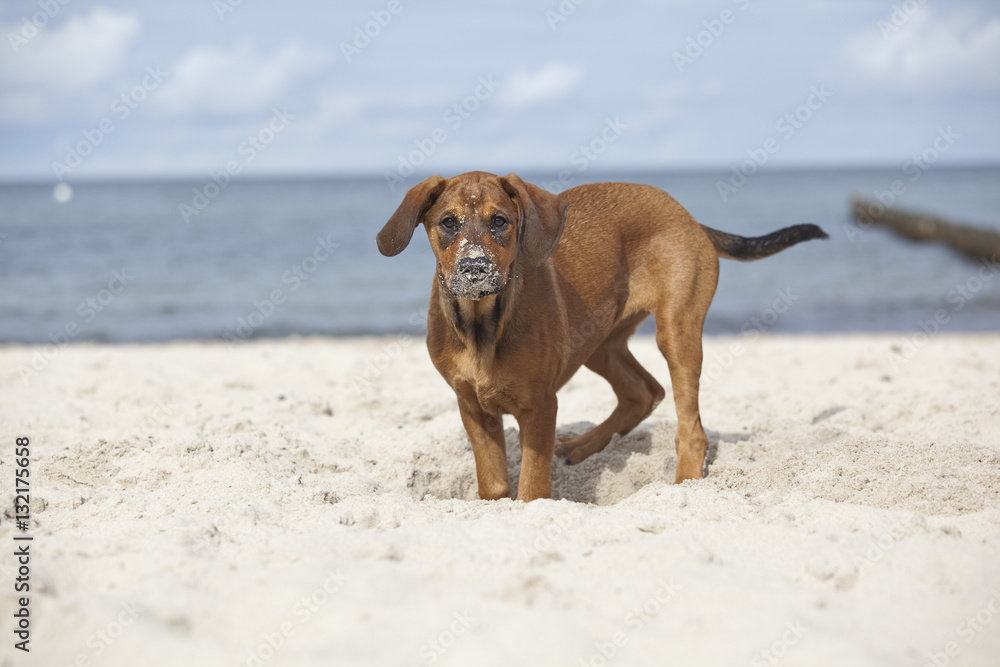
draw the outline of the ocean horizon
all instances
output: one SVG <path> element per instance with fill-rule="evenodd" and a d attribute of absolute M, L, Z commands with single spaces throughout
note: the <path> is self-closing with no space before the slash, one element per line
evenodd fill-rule
<path fill-rule="evenodd" d="M 379 255 L 373 239 L 419 175 L 391 187 L 383 175 L 321 177 L 117 179 L 74 181 L 69 188 L 46 182 L 0 183 L 0 343 L 57 344 L 76 341 L 141 342 L 199 339 L 242 340 L 300 335 L 360 335 L 422 332 L 434 267 L 433 254 L 420 230 L 404 253 L 391 259 Z M 1000 229 L 1000 167 L 929 168 L 904 168 L 769 170 L 747 175 L 726 171 L 521 172 L 523 178 L 553 191 L 604 180 L 640 182 L 664 188 L 704 225 L 746 236 L 762 235 L 783 226 L 808 222 L 823 226 L 831 240 L 802 244 L 758 263 L 723 262 L 719 286 L 705 325 L 706 334 L 777 333 L 920 332 L 933 325 L 948 332 L 1000 330 L 1000 266 L 990 262 L 975 264 L 942 245 L 914 243 L 850 219 L 849 198 L 856 194 L 968 224 Z M 650 320 L 639 331 L 653 331 Z"/>

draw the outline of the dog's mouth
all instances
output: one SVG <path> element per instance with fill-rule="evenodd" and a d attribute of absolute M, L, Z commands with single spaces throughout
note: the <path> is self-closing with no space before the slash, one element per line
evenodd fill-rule
<path fill-rule="evenodd" d="M 463 238 L 459 245 L 460 253 L 446 269 L 440 263 L 438 273 L 442 285 L 454 299 L 478 300 L 497 293 L 506 285 L 507 278 L 496 263 L 493 253 L 479 244 L 472 244 Z"/>
<path fill-rule="evenodd" d="M 451 296 L 459 299 L 478 300 L 497 293 L 503 289 L 506 283 L 506 278 L 496 266 L 491 261 L 477 261 L 472 263 L 466 262 L 459 262 L 457 269 L 446 274 L 440 269 L 438 275 L 441 283 Z"/>
<path fill-rule="evenodd" d="M 446 281 L 446 286 L 450 294 L 455 298 L 473 300 L 478 300 L 497 293 L 503 288 L 505 283 L 499 271 L 494 268 L 484 275 L 471 277 L 465 274 L 459 273 L 453 274 L 450 281 Z"/>

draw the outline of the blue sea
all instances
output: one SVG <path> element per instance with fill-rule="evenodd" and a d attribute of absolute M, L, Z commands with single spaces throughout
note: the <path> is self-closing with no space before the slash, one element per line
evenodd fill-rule
<path fill-rule="evenodd" d="M 41 343 L 76 341 L 132 342 L 183 339 L 242 339 L 318 334 L 335 336 L 419 331 L 425 317 L 435 261 L 421 229 L 408 249 L 395 258 L 384 258 L 376 249 L 375 236 L 416 178 L 393 190 L 378 176 L 354 179 L 238 180 L 217 188 L 210 180 L 155 182 L 85 182 L 72 184 L 72 195 L 50 183 L 0 184 L 0 342 Z M 858 227 L 849 217 L 850 194 L 887 197 L 896 181 L 895 205 L 1000 230 L 1000 168 L 932 168 L 917 174 L 896 169 L 761 172 L 720 194 L 719 182 L 730 183 L 728 172 L 574 174 L 572 185 L 605 180 L 640 182 L 666 189 L 703 224 L 742 235 L 759 235 L 787 225 L 811 221 L 825 228 L 831 239 L 802 244 L 773 257 L 753 263 L 724 262 L 719 287 L 705 326 L 708 334 L 738 333 L 748 328 L 777 332 L 912 332 L 944 310 L 944 328 L 951 331 L 1000 330 L 1000 272 L 996 266 L 974 264 L 944 246 L 911 243 L 879 229 Z M 521 174 L 539 185 L 556 183 L 556 173 Z"/>

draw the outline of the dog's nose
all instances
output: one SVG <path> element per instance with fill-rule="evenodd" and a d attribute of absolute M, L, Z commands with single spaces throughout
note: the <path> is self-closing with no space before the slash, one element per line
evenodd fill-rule
<path fill-rule="evenodd" d="M 466 257 L 459 260 L 458 267 L 458 272 L 468 279 L 474 280 L 485 277 L 489 272 L 491 265 L 490 260 L 486 257 Z"/>

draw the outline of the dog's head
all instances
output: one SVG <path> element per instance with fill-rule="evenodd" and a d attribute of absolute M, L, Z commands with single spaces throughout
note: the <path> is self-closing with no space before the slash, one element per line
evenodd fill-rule
<path fill-rule="evenodd" d="M 470 172 L 449 179 L 433 176 L 410 189 L 399 207 L 377 236 L 378 248 L 383 255 L 395 256 L 408 245 L 417 224 L 424 223 L 437 263 L 438 277 L 445 289 L 454 297 L 475 300 L 498 292 L 506 286 L 519 257 L 534 266 L 541 266 L 555 249 L 564 228 L 567 206 L 558 196 L 524 182 L 514 174 L 502 177 L 482 172 Z"/>

